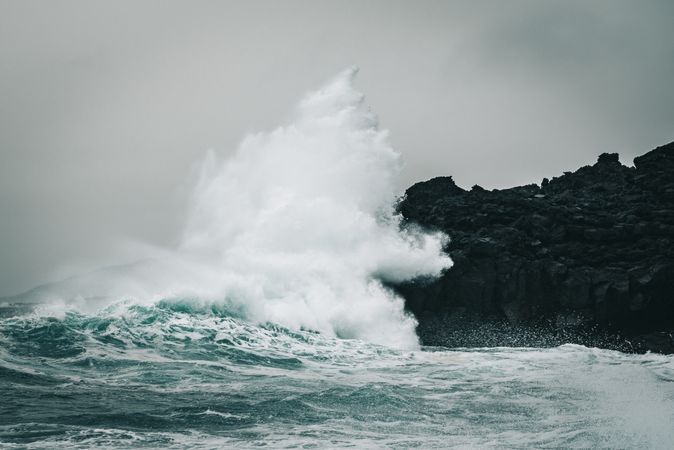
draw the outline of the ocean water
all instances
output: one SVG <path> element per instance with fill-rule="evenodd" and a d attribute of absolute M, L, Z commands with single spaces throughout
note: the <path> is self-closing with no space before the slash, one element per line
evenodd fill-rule
<path fill-rule="evenodd" d="M 674 443 L 674 357 L 654 354 L 634 355 L 573 345 L 545 349 L 525 348 L 499 348 L 398 350 L 354 339 L 342 339 L 308 331 L 294 331 L 270 324 L 259 326 L 215 308 L 195 307 L 192 302 L 162 301 L 150 307 L 119 303 L 92 315 L 69 312 L 61 317 L 5 309 L 0 324 L 0 448 L 9 448 L 377 448 L 671 448 Z"/>

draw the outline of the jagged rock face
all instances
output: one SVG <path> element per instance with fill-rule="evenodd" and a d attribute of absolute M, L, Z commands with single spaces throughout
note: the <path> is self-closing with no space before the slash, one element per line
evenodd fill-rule
<path fill-rule="evenodd" d="M 574 342 L 628 350 L 674 353 L 674 180 L 674 142 L 634 159 L 634 168 L 621 165 L 617 154 L 601 154 L 596 163 L 536 185 L 488 191 L 476 186 L 469 191 L 461 189 L 447 176 L 412 185 L 399 207 L 405 220 L 445 232 L 452 238 L 447 249 L 456 264 L 439 279 L 432 281 L 418 281 L 396 287 L 406 299 L 408 309 L 420 319 L 419 332 L 423 342 L 430 345 L 539 345 Z"/>

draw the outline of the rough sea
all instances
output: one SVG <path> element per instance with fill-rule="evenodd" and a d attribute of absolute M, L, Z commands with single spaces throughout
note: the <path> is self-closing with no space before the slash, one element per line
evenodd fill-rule
<path fill-rule="evenodd" d="M 12 298 L 0 299 L 0 449 L 123 448 L 185 449 L 268 448 L 657 448 L 674 449 L 674 356 L 634 355 L 570 345 L 553 348 L 422 348 L 415 333 L 416 320 L 404 312 L 404 300 L 385 286 L 451 270 L 452 262 L 443 250 L 450 236 L 402 223 L 395 210 L 401 161 L 362 95 L 353 89 L 353 67 L 301 101 L 291 122 L 269 132 L 248 134 L 234 153 L 222 158 L 211 152 L 198 172 L 184 230 L 177 246 L 129 256 L 134 264 L 111 267 L 39 287 Z"/>
<path fill-rule="evenodd" d="M 160 302 L 154 306 L 116 305 L 95 315 L 67 313 L 61 318 L 5 307 L 0 322 L 0 447 L 9 449 L 90 448 L 604 448 L 672 448 L 674 441 L 674 357 L 653 354 L 634 355 L 573 345 L 545 349 L 525 348 L 448 349 L 430 347 L 412 351 L 397 350 L 356 340 L 335 338 L 308 331 L 293 331 L 271 324 L 257 326 L 223 311 L 195 309 L 187 302 Z"/>

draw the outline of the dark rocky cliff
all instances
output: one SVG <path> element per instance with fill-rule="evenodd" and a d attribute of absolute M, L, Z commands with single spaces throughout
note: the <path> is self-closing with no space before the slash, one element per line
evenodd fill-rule
<path fill-rule="evenodd" d="M 431 281 L 420 280 L 396 287 L 406 299 L 407 308 L 419 319 L 419 333 L 423 344 L 457 346 L 517 345 L 555 345 L 568 342 L 633 351 L 674 352 L 674 142 L 634 159 L 635 168 L 621 165 L 617 154 L 601 154 L 595 164 L 535 185 L 488 191 L 476 186 L 467 191 L 457 186 L 449 176 L 418 183 L 409 188 L 399 208 L 406 221 L 444 231 L 452 238 L 447 249 L 455 264 L 441 278 Z"/>

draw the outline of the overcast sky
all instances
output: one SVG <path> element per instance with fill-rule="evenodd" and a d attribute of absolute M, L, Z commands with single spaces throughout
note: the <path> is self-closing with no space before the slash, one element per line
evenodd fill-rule
<path fill-rule="evenodd" d="M 361 68 L 357 83 L 406 161 L 399 188 L 439 175 L 453 175 L 460 186 L 503 187 L 533 182 L 594 162 L 599 152 L 619 152 L 623 162 L 674 139 L 674 1 L 660 1 L 394 1 L 104 1 L 0 0 L 0 295 L 12 294 L 78 271 L 134 259 L 123 242 L 135 241 L 170 247 L 182 227 L 190 168 L 210 147 L 227 155 L 246 132 L 267 129 L 286 121 L 299 97 L 353 63 Z"/>

